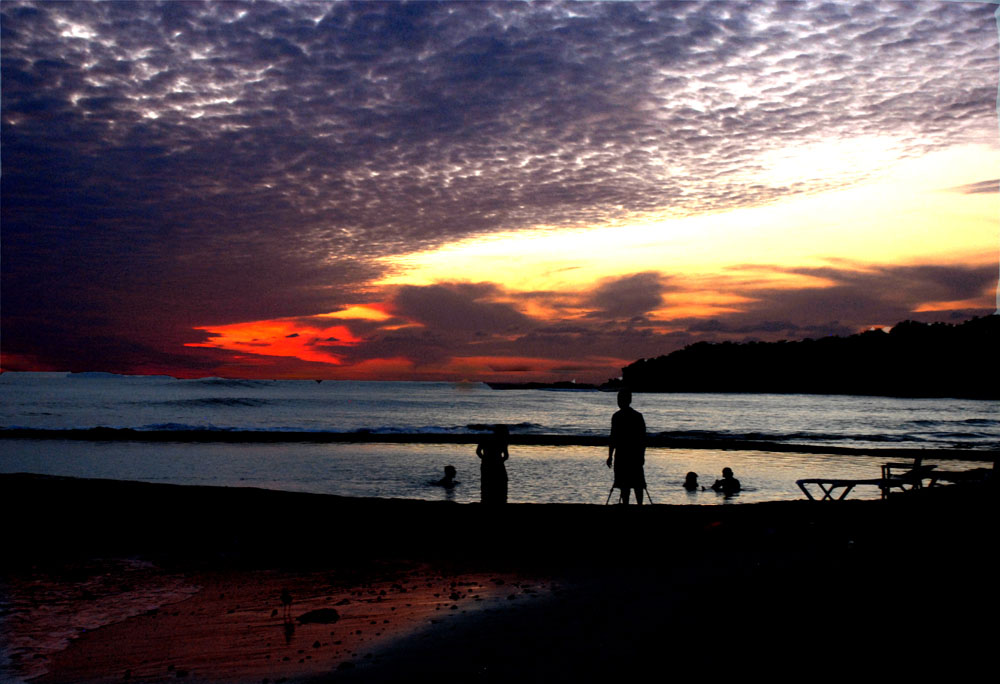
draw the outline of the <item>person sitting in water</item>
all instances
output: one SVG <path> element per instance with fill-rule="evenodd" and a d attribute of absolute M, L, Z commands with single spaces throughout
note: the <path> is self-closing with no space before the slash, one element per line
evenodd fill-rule
<path fill-rule="evenodd" d="M 455 479 L 457 475 L 457 469 L 452 465 L 446 465 L 444 468 L 444 477 L 432 484 L 450 489 L 459 483 Z"/>
<path fill-rule="evenodd" d="M 722 493 L 727 496 L 733 495 L 741 490 L 741 483 L 733 476 L 733 472 L 731 468 L 725 467 L 722 472 L 722 479 L 716 480 L 712 487 L 714 491 Z"/>
<path fill-rule="evenodd" d="M 688 472 L 684 481 L 683 486 L 684 489 L 690 492 L 699 490 L 698 478 L 697 473 L 693 472 Z"/>

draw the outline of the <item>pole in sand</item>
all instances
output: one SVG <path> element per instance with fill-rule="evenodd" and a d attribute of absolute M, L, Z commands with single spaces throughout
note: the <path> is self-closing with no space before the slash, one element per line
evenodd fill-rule
<path fill-rule="evenodd" d="M 654 503 L 650 494 L 647 486 L 644 485 L 643 489 L 644 489 L 647 499 L 650 505 L 653 505 Z M 607 497 L 605 505 L 608 505 L 613 492 L 616 487 L 612 486 L 609 491 L 608 497 Z"/>

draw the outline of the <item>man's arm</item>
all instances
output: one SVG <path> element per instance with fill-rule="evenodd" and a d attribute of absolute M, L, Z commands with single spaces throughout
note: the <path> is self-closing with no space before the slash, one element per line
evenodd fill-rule
<path fill-rule="evenodd" d="M 610 468 L 613 466 L 613 459 L 619 430 L 618 423 L 620 412 L 616 412 L 612 417 L 609 441 L 609 447 L 607 463 L 607 467 Z"/>
<path fill-rule="evenodd" d="M 644 466 L 645 458 L 645 453 L 647 433 L 644 419 L 641 413 L 637 413 L 638 417 L 638 422 L 641 427 L 641 431 L 639 435 L 640 459 L 640 464 Z"/>

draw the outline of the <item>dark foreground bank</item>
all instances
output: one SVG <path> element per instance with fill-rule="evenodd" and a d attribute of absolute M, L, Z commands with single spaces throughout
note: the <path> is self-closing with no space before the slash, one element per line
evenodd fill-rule
<path fill-rule="evenodd" d="M 760 676 L 781 680 L 938 672 L 960 677 L 990 660 L 995 631 L 981 619 L 996 614 L 996 498 L 984 489 L 940 488 L 886 501 L 788 502 L 720 507 L 513 505 L 492 509 L 477 504 L 361 499 L 249 489 L 193 487 L 3 474 L 0 478 L 0 506 L 6 540 L 1 570 L 9 588 L 26 578 L 109 558 L 141 558 L 202 588 L 177 606 L 92 631 L 52 657 L 42 681 L 265 681 L 384 681 L 445 676 L 460 681 L 596 681 L 607 677 Z M 305 612 L 340 605 L 337 624 L 300 622 Z M 287 585 L 298 586 L 289 621 L 281 619 L 278 592 Z M 61 581 L 72 585 L 79 577 L 67 571 Z"/>

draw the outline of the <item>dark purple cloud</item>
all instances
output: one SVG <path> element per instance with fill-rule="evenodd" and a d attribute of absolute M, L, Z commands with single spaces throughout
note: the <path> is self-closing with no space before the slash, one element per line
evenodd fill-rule
<path fill-rule="evenodd" d="M 819 277 L 831 282 L 831 286 L 804 288 L 757 288 L 749 292 L 755 300 L 743 306 L 741 312 L 705 320 L 688 320 L 687 328 L 690 332 L 768 338 L 799 338 L 851 334 L 871 325 L 890 325 L 906 319 L 940 320 L 949 316 L 940 312 L 916 313 L 923 305 L 982 299 L 994 290 L 997 280 L 997 264 L 982 266 L 906 266 L 860 267 L 847 264 L 841 267 L 780 269 L 774 271 Z M 964 317 L 993 313 L 986 309 L 961 310 Z M 748 294 L 744 288 L 739 293 Z"/>
<path fill-rule="evenodd" d="M 499 292 L 496 286 L 484 284 L 462 284 L 448 285 L 442 284 L 429 286 L 404 286 L 399 288 L 393 300 L 395 313 L 399 315 L 435 329 L 453 333 L 507 334 L 524 330 L 532 325 L 531 319 L 507 304 L 491 301 Z"/>
<path fill-rule="evenodd" d="M 418 370 L 430 364 L 444 364 L 457 355 L 466 353 L 468 346 L 468 339 L 434 329 L 416 328 L 404 328 L 402 329 L 376 333 L 367 338 L 364 344 L 348 349 L 337 347 L 330 349 L 343 357 L 348 364 L 354 364 L 375 359 L 392 359 L 403 358 L 413 363 Z"/>
<path fill-rule="evenodd" d="M 586 303 L 595 308 L 592 315 L 614 319 L 630 319 L 648 314 L 661 306 L 663 292 L 667 289 L 661 275 L 657 273 L 640 273 L 618 278 L 610 279 L 600 284 Z"/>
<path fill-rule="evenodd" d="M 993 179 L 965 185 L 950 189 L 953 191 L 958 192 L 963 194 L 1000 193 L 1000 179 Z"/>

